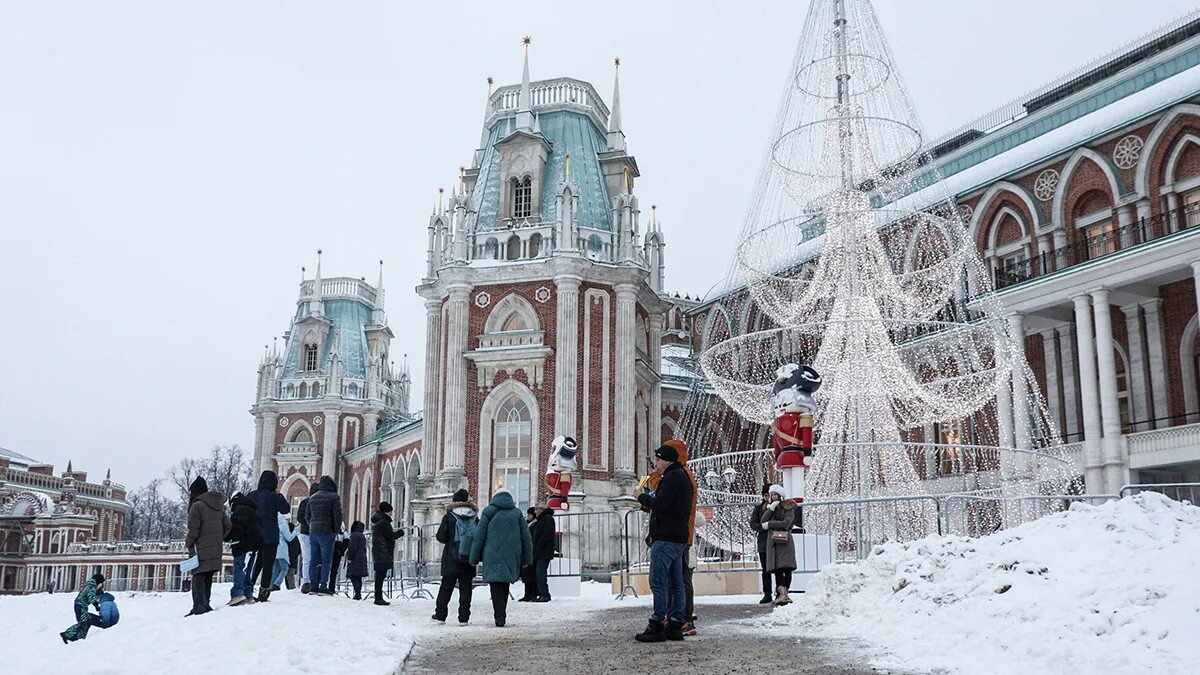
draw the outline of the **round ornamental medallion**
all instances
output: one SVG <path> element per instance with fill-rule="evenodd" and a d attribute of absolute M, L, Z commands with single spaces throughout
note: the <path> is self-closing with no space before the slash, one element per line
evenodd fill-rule
<path fill-rule="evenodd" d="M 973 208 L 969 205 L 963 204 L 958 206 L 959 216 L 964 224 L 969 224 L 973 215 Z"/>
<path fill-rule="evenodd" d="M 491 300 L 490 294 L 485 291 L 477 294 L 475 299 L 475 303 L 478 307 L 482 308 L 487 306 L 490 304 Z"/>
<path fill-rule="evenodd" d="M 320 426 L 322 425 L 324 420 L 322 416 L 317 416 L 313 418 L 313 422 L 314 426 Z"/>
<path fill-rule="evenodd" d="M 1040 173 L 1035 180 L 1034 189 L 1035 196 L 1040 200 L 1044 202 L 1052 199 L 1059 181 L 1060 176 L 1057 170 L 1051 169 L 1047 169 Z"/>
<path fill-rule="evenodd" d="M 1121 139 L 1114 148 L 1113 153 L 1113 161 L 1120 169 L 1129 169 L 1133 168 L 1137 165 L 1143 145 L 1143 140 L 1139 137 L 1135 135 L 1128 135 Z"/>
<path fill-rule="evenodd" d="M 535 298 L 538 302 L 543 303 L 547 302 L 550 298 L 551 294 L 550 288 L 543 286 L 536 289 L 535 294 Z"/>
<path fill-rule="evenodd" d="M 287 427 L 289 423 L 289 419 L 286 417 L 281 417 L 278 422 L 280 427 Z"/>

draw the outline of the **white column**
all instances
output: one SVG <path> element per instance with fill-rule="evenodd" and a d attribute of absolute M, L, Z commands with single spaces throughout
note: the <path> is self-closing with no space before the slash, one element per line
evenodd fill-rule
<path fill-rule="evenodd" d="M 338 410 L 328 410 L 323 412 L 324 435 L 323 437 L 321 473 L 337 479 L 337 470 L 338 450 L 337 445 L 340 422 Z"/>
<path fill-rule="evenodd" d="M 1078 371 L 1080 375 L 1079 393 L 1082 403 L 1084 442 L 1085 482 L 1086 492 L 1093 494 L 1103 493 L 1105 488 L 1103 461 L 1101 454 L 1101 434 L 1100 411 L 1096 385 L 1097 381 L 1095 345 L 1091 312 L 1091 296 L 1081 295 L 1073 298 L 1076 319 L 1075 326 L 1078 348 Z"/>
<path fill-rule="evenodd" d="M 1193 278 L 1196 295 L 1197 309 L 1200 314 L 1200 261 L 1197 261 L 1190 264 L 1193 270 Z"/>
<path fill-rule="evenodd" d="M 1166 375 L 1163 338 L 1159 311 L 1161 304 L 1160 298 L 1140 303 L 1144 315 L 1147 361 L 1146 366 L 1149 373 L 1149 390 L 1151 394 L 1153 417 L 1157 420 L 1153 428 L 1164 428 L 1170 425 L 1170 398 Z"/>
<path fill-rule="evenodd" d="M 1121 231 L 1120 242 L 1120 248 L 1126 248 L 1136 243 L 1137 239 L 1129 226 L 1134 222 L 1134 208 L 1132 204 L 1126 204 L 1116 208 L 1117 213 L 1118 225 Z"/>
<path fill-rule="evenodd" d="M 1178 194 L 1173 191 L 1167 193 L 1168 221 L 1166 233 L 1172 233 L 1180 229 L 1179 212 L 1180 202 Z"/>
<path fill-rule="evenodd" d="M 467 342 L 468 302 L 471 286 L 467 284 L 456 284 L 449 287 L 449 297 L 447 301 L 446 392 L 445 404 L 447 411 L 466 409 L 466 371 L 464 354 Z M 465 414 L 447 414 L 443 416 L 445 424 L 443 470 L 440 475 L 446 488 L 459 486 L 464 475 L 465 435 Z"/>
<path fill-rule="evenodd" d="M 1124 465 L 1121 449 L 1121 426 L 1116 379 L 1114 345 L 1112 331 L 1108 289 L 1092 290 L 1094 320 L 1096 329 L 1095 338 L 1096 343 L 1103 437 L 1102 452 L 1104 463 L 1106 490 L 1114 494 L 1125 482 L 1123 477 Z"/>
<path fill-rule="evenodd" d="M 1074 434 L 1081 434 L 1079 395 L 1079 374 L 1075 365 L 1077 360 L 1075 354 L 1077 343 L 1073 324 L 1067 323 L 1058 326 L 1061 367 L 1061 382 L 1063 397 L 1064 438 Z"/>
<path fill-rule="evenodd" d="M 426 299 L 425 306 L 427 313 L 426 332 L 425 376 L 423 414 L 423 436 L 420 460 L 420 480 L 429 481 L 435 476 L 436 467 L 438 427 L 440 418 L 439 409 L 438 384 L 440 380 L 441 312 L 442 303 L 440 299 Z"/>
<path fill-rule="evenodd" d="M 1062 414 L 1062 398 L 1055 330 L 1051 328 L 1041 332 L 1043 347 L 1047 397 L 1046 401 L 1049 417 L 1054 428 L 1052 432 L 1059 435 L 1066 434 Z"/>
<path fill-rule="evenodd" d="M 1128 342 L 1129 371 L 1127 375 L 1131 405 L 1132 421 L 1145 422 L 1152 418 L 1149 402 L 1151 398 L 1149 392 L 1149 382 L 1146 371 L 1146 359 L 1141 327 L 1139 305 L 1132 304 L 1120 307 L 1125 319 Z M 1133 428 L 1133 431 L 1143 431 L 1151 429 L 1149 425 L 1143 424 Z"/>
<path fill-rule="evenodd" d="M 275 435 L 279 417 L 279 413 L 269 412 L 263 414 L 262 425 L 259 429 L 261 436 L 259 447 L 260 451 L 257 457 L 257 466 L 254 479 L 264 470 L 272 468 L 272 458 L 275 453 Z"/>
<path fill-rule="evenodd" d="M 1000 375 L 1002 381 L 998 383 L 996 403 L 998 439 L 998 446 L 1011 449 L 1015 445 L 1013 424 L 1012 401 L 1011 370 Z"/>
<path fill-rule="evenodd" d="M 255 441 L 253 471 L 254 476 L 260 475 L 262 470 L 263 460 L 264 435 L 263 433 L 264 423 L 262 415 L 255 417 Z"/>
<path fill-rule="evenodd" d="M 1027 449 L 1031 448 L 1030 409 L 1029 399 L 1030 383 L 1026 376 L 1026 362 L 1023 318 L 1022 314 L 1013 314 L 1008 317 L 1014 345 L 1013 374 L 1012 378 L 1013 394 L 1013 427 L 1016 446 L 1022 449 Z"/>
<path fill-rule="evenodd" d="M 554 278 L 557 289 L 555 376 L 555 403 L 554 434 L 571 436 L 580 441 L 577 425 L 578 376 L 579 314 L 579 289 L 582 278 L 574 275 L 561 275 Z"/>
<path fill-rule="evenodd" d="M 662 427 L 661 418 L 662 407 L 661 398 L 661 379 L 656 379 L 651 386 L 650 392 L 648 430 L 648 441 L 647 445 L 651 453 L 662 443 L 661 432 Z M 647 324 L 649 335 L 649 358 L 651 367 L 658 373 L 661 361 L 661 344 L 664 321 L 664 314 L 656 313 L 648 316 Z"/>
<path fill-rule="evenodd" d="M 616 284 L 616 403 L 615 407 L 616 419 L 614 479 L 630 481 L 635 478 L 634 453 L 634 401 L 636 390 L 635 369 L 635 326 L 636 286 L 626 283 Z"/>

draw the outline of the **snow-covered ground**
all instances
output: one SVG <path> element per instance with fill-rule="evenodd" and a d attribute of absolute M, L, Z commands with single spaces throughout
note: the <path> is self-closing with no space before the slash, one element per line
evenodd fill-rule
<path fill-rule="evenodd" d="M 1067 511 L 982 538 L 932 537 L 911 543 L 883 545 L 861 564 L 829 566 L 811 581 L 803 600 L 774 612 L 766 623 L 791 626 L 803 634 L 862 638 L 891 655 L 875 665 L 905 669 L 941 669 L 962 673 L 1192 673 L 1200 662 L 1200 508 L 1146 493 L 1097 506 L 1078 504 Z"/>
<path fill-rule="evenodd" d="M 342 596 L 328 597 L 306 596 L 295 590 L 273 593 L 269 603 L 227 608 L 229 584 L 215 584 L 213 592 L 214 613 L 184 618 L 191 605 L 189 593 L 115 593 L 122 618 L 112 629 L 92 628 L 86 640 L 63 646 L 58 634 L 70 625 L 74 594 L 0 596 L 0 652 L 5 673 L 209 673 L 233 670 L 261 673 L 296 672 L 394 673 L 416 640 L 437 638 L 447 630 L 468 641 L 474 632 L 494 630 L 487 588 L 475 589 L 471 626 L 461 628 L 452 620 L 458 596 L 451 600 L 451 623 L 443 625 L 432 622 L 433 601 L 396 599 L 390 607 L 377 607 L 368 601 L 354 602 Z M 585 611 L 618 606 L 607 584 L 584 583 L 581 597 L 555 599 L 556 610 L 568 607 L 575 618 Z M 544 604 L 509 603 L 509 625 L 517 629 L 547 621 Z M 622 601 L 627 605 L 649 605 L 649 597 Z"/>

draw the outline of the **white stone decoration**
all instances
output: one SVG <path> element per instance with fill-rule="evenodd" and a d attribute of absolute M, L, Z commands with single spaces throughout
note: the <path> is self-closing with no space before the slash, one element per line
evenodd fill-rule
<path fill-rule="evenodd" d="M 545 303 L 551 298 L 551 290 L 547 287 L 543 286 L 536 289 L 534 296 L 537 301 L 541 303 Z"/>
<path fill-rule="evenodd" d="M 314 417 L 312 422 L 314 426 L 320 426 L 323 424 L 324 420 L 322 416 L 318 415 L 319 416 Z"/>
<path fill-rule="evenodd" d="M 1130 134 L 1124 137 L 1119 141 L 1114 148 L 1112 157 L 1116 166 L 1122 169 L 1132 169 L 1137 165 L 1143 145 L 1143 141 L 1139 136 Z"/>
<path fill-rule="evenodd" d="M 483 308 L 488 306 L 491 301 L 491 297 L 489 293 L 484 291 L 477 294 L 475 298 L 475 303 L 478 307 Z"/>
<path fill-rule="evenodd" d="M 1036 197 L 1043 202 L 1050 201 L 1053 197 L 1060 178 L 1059 171 L 1052 169 L 1046 169 L 1038 175 L 1035 180 L 1034 191 Z"/>
<path fill-rule="evenodd" d="M 959 216 L 964 224 L 969 224 L 973 215 L 973 207 L 966 204 L 962 204 L 958 206 Z"/>
<path fill-rule="evenodd" d="M 278 423 L 280 427 L 287 427 L 290 421 L 288 417 L 285 416 L 280 418 Z"/>

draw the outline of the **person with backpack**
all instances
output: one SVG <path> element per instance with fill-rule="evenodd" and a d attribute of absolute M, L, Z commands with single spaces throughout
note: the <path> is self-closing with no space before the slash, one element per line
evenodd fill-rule
<path fill-rule="evenodd" d="M 477 526 L 472 534 L 470 561 L 472 565 L 483 562 L 482 577 L 489 584 L 496 627 L 506 626 L 506 613 L 510 585 L 518 579 L 521 566 L 531 564 L 533 560 L 533 546 L 529 529 L 509 489 L 501 488 L 495 492 L 488 507 L 484 509 Z"/>
<path fill-rule="evenodd" d="M 318 491 L 308 499 L 309 541 L 311 556 L 308 566 L 310 582 L 314 588 L 313 593 L 332 595 L 334 592 L 330 584 L 335 538 L 342 530 L 342 508 L 335 481 L 331 476 L 325 475 L 320 478 Z"/>
<path fill-rule="evenodd" d="M 458 622 L 465 625 L 469 621 L 474 578 L 476 570 L 470 559 L 472 542 L 477 525 L 477 507 L 469 499 L 469 492 L 465 489 L 459 489 L 454 494 L 442 518 L 435 536 L 437 541 L 444 546 L 441 558 L 441 584 L 437 596 L 433 620 L 444 623 L 448 615 L 448 606 L 456 584 L 459 590 Z"/>
<path fill-rule="evenodd" d="M 257 602 L 267 602 L 271 591 L 272 577 L 274 573 L 276 556 L 280 540 L 279 521 L 279 514 L 287 515 L 290 511 L 290 507 L 285 497 L 278 492 L 279 483 L 277 473 L 265 469 L 261 474 L 256 488 L 246 498 L 256 506 L 262 536 L 257 563 L 251 578 L 251 586 L 257 577 L 260 581 L 260 589 Z"/>
<path fill-rule="evenodd" d="M 299 533 L 297 537 L 300 549 L 299 569 L 301 578 L 301 592 L 305 594 L 309 593 L 311 589 L 311 580 L 309 574 L 311 555 L 309 532 L 309 502 L 311 497 L 316 494 L 319 489 L 319 482 L 313 482 L 309 489 L 309 495 L 299 503 L 297 510 L 297 520 L 299 524 Z"/>
<path fill-rule="evenodd" d="M 252 576 L 255 554 L 262 546 L 262 533 L 255 505 L 242 492 L 237 492 L 230 500 L 230 514 L 231 528 L 226 541 L 232 542 L 233 566 L 233 583 L 229 605 L 236 606 L 244 603 L 253 604 L 253 580 Z"/>
<path fill-rule="evenodd" d="M 404 534 L 403 530 L 393 530 L 391 513 L 394 509 L 387 501 L 380 501 L 377 512 L 371 517 L 372 533 L 372 556 L 374 560 L 375 605 L 386 606 L 390 604 L 383 596 L 383 582 L 391 571 L 394 563 L 395 541 Z"/>
<path fill-rule="evenodd" d="M 210 603 L 214 575 L 221 570 L 223 557 L 223 542 L 232 529 L 232 523 L 224 505 L 225 498 L 221 493 L 209 490 L 206 480 L 198 475 L 189 487 L 189 500 L 185 548 L 189 554 L 197 557 L 198 565 L 192 572 L 191 587 L 193 607 L 187 616 L 203 614 L 212 611 Z"/>

